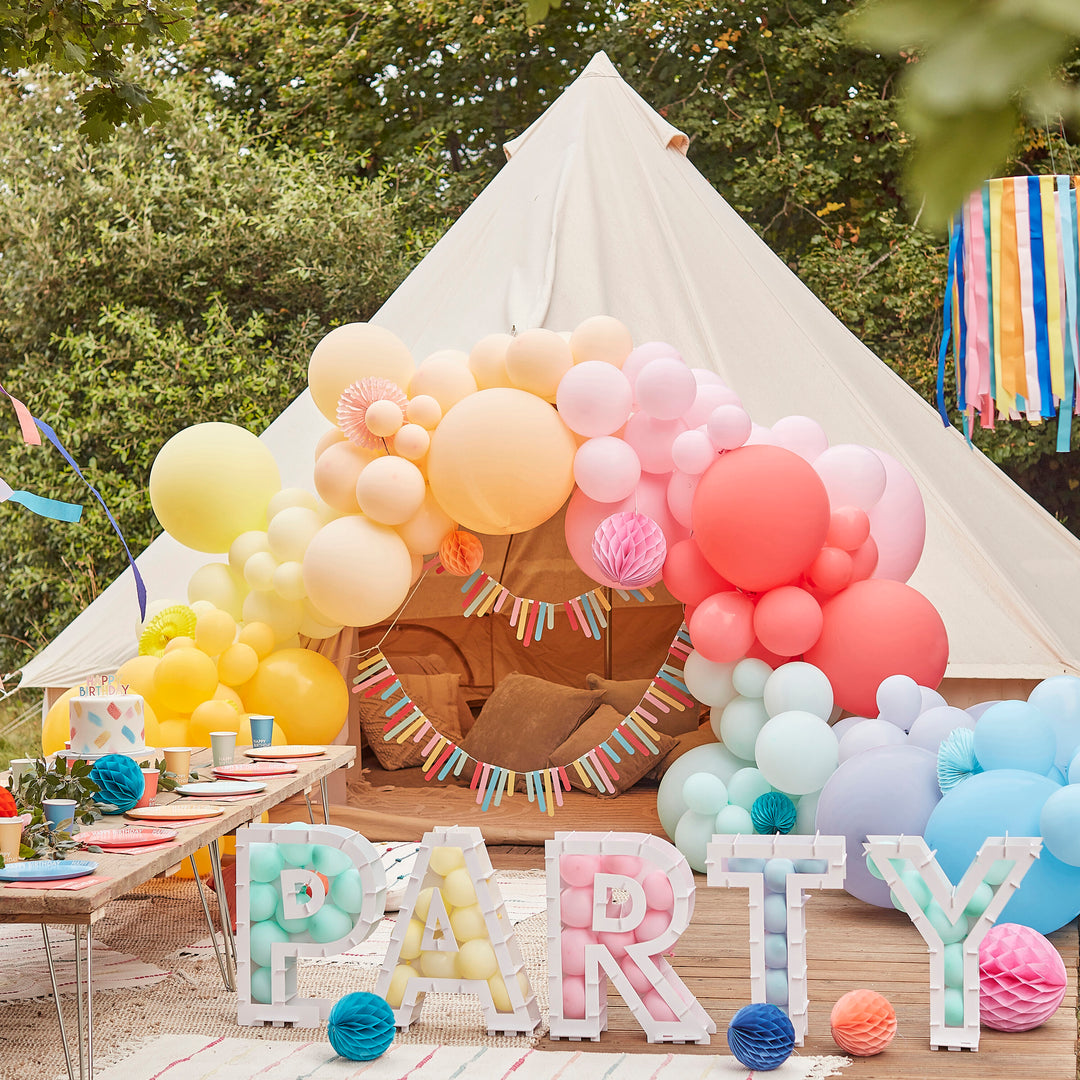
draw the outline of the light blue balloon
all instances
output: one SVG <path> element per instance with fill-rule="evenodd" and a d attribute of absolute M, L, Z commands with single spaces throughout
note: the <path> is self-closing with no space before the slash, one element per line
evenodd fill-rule
<path fill-rule="evenodd" d="M 1046 847 L 1054 857 L 1071 866 L 1080 866 L 1080 785 L 1071 785 L 1060 788 L 1051 794 L 1042 808 L 1039 819 L 1041 833 Z"/>
<path fill-rule="evenodd" d="M 1062 675 L 1050 678 L 1037 685 L 1029 695 L 1028 703 L 1039 709 L 1049 720 L 1054 731 L 1056 741 L 1055 764 L 1064 770 L 1080 749 L 1080 679 L 1075 676 Z"/>
<path fill-rule="evenodd" d="M 825 873 L 828 868 L 828 860 L 822 859 L 799 859 L 794 862 L 796 872 L 803 874 L 820 874 Z"/>
<path fill-rule="evenodd" d="M 729 804 L 720 811 L 716 816 L 714 824 L 715 832 L 724 835 L 754 835 L 754 830 L 750 812 L 742 807 L 734 804 Z"/>
<path fill-rule="evenodd" d="M 256 967 L 251 972 L 250 986 L 252 999 L 259 1003 L 268 1004 L 272 1003 L 272 992 L 271 969 L 267 967 Z"/>
<path fill-rule="evenodd" d="M 765 893 L 763 906 L 765 930 L 769 933 L 786 934 L 787 928 L 787 908 L 785 896 L 776 893 Z"/>
<path fill-rule="evenodd" d="M 765 889 L 777 893 L 785 894 L 788 875 L 795 872 L 795 865 L 792 860 L 784 858 L 772 858 L 766 862 L 764 870 Z"/>
<path fill-rule="evenodd" d="M 359 872 L 355 867 L 351 867 L 335 877 L 331 883 L 330 896 L 334 903 L 344 911 L 354 914 L 361 913 L 364 897 L 362 880 Z"/>
<path fill-rule="evenodd" d="M 707 845 L 711 840 L 715 830 L 715 818 L 711 815 L 699 814 L 688 809 L 679 820 L 674 833 L 674 844 L 694 870 L 700 873 L 706 872 Z"/>
<path fill-rule="evenodd" d="M 765 860 L 752 858 L 732 858 L 727 861 L 728 868 L 733 872 L 752 873 L 763 873 L 765 865 Z"/>
<path fill-rule="evenodd" d="M 976 759 L 985 771 L 1008 769 L 1029 771 L 1044 776 L 1054 764 L 1057 743 L 1052 725 L 1037 707 L 1022 701 L 1003 701 L 985 711 L 977 722 L 975 729 L 974 750 Z"/>
<path fill-rule="evenodd" d="M 274 918 L 277 910 L 280 898 L 276 888 L 272 884 L 256 881 L 252 881 L 248 886 L 249 918 L 252 923 Z"/>
<path fill-rule="evenodd" d="M 677 824 L 688 808 L 682 796 L 683 783 L 691 775 L 698 772 L 711 772 L 725 783 L 739 770 L 749 763 L 738 758 L 719 742 L 695 747 L 675 760 L 665 773 L 657 790 L 657 810 L 660 821 L 668 837 L 673 841 Z"/>
<path fill-rule="evenodd" d="M 765 981 L 766 991 L 766 1002 L 781 1007 L 788 1005 L 789 988 L 788 981 L 788 972 L 786 968 L 778 968 L 776 969 L 767 969 Z"/>
<path fill-rule="evenodd" d="M 253 881 L 264 883 L 271 883 L 277 881 L 284 866 L 282 854 L 278 845 L 263 843 L 250 844 L 249 851 L 249 866 L 250 876 Z"/>
<path fill-rule="evenodd" d="M 327 902 L 309 918 L 308 931 L 314 941 L 320 943 L 336 941 L 350 933 L 354 925 L 353 917 L 339 908 L 334 904 Z"/>
<path fill-rule="evenodd" d="M 1067 773 L 1067 782 L 1070 784 L 1080 784 L 1080 753 L 1077 753 L 1069 763 Z"/>
<path fill-rule="evenodd" d="M 964 996 L 962 990 L 951 987 L 946 987 L 944 993 L 944 1022 L 947 1027 L 961 1027 L 964 1023 Z"/>
<path fill-rule="evenodd" d="M 944 951 L 944 980 L 947 987 L 963 988 L 964 980 L 964 964 L 963 945 L 959 943 L 953 943 L 945 946 Z"/>
<path fill-rule="evenodd" d="M 786 969 L 788 961 L 788 944 L 786 934 L 776 933 L 766 933 L 764 939 L 765 964 L 768 969 Z"/>
<path fill-rule="evenodd" d="M 249 931 L 251 960 L 262 967 L 268 967 L 271 963 L 271 946 L 278 942 L 284 943 L 289 941 L 289 934 L 274 921 L 263 921 L 252 926 Z"/>
<path fill-rule="evenodd" d="M 712 773 L 700 772 L 688 776 L 683 786 L 683 799 L 689 810 L 705 815 L 716 815 L 728 802 L 728 791 L 723 781 Z"/>
<path fill-rule="evenodd" d="M 756 767 L 748 767 L 740 770 L 733 775 L 728 782 L 728 798 L 731 803 L 739 806 L 749 811 L 758 797 L 774 790 L 772 786 Z"/>
<path fill-rule="evenodd" d="M 315 870 L 329 877 L 334 877 L 348 869 L 354 865 L 350 856 L 338 848 L 323 844 L 314 844 L 312 851 L 312 860 Z"/>
<path fill-rule="evenodd" d="M 967 936 L 969 929 L 969 921 L 966 916 L 962 915 L 954 922 L 950 921 L 942 907 L 935 901 L 930 900 L 925 909 L 928 920 L 938 933 L 945 945 L 961 942 Z"/>

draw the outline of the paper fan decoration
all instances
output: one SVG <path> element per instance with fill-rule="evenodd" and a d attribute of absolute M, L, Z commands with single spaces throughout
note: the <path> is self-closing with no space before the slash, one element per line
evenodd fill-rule
<path fill-rule="evenodd" d="M 781 792 L 766 792 L 754 800 L 750 811 L 752 823 L 756 832 L 760 834 L 789 834 L 796 824 L 797 814 L 796 806 L 789 796 Z"/>
<path fill-rule="evenodd" d="M 974 752 L 974 731 L 966 728 L 957 728 L 942 741 L 938 749 L 937 772 L 939 788 L 944 794 L 970 776 L 982 771 Z"/>
<path fill-rule="evenodd" d="M 619 512 L 603 520 L 597 528 L 592 543 L 592 554 L 603 574 L 622 589 L 634 589 L 654 583 L 661 574 L 666 556 L 666 539 L 660 526 L 647 515 L 633 512 Z"/>
<path fill-rule="evenodd" d="M 376 377 L 367 377 L 348 386 L 339 397 L 336 413 L 338 424 L 348 440 L 366 449 L 382 449 L 382 439 L 392 436 L 401 426 L 408 399 L 400 387 L 390 380 Z M 369 426 L 369 410 L 372 410 L 371 422 Z"/>
<path fill-rule="evenodd" d="M 178 636 L 193 637 L 196 625 L 196 614 L 191 608 L 183 605 L 174 605 L 159 612 L 146 623 L 139 637 L 139 655 L 163 656 L 169 641 Z"/>
<path fill-rule="evenodd" d="M 467 531 L 455 529 L 448 533 L 441 543 L 439 549 L 440 561 L 447 572 L 456 576 L 468 577 L 480 568 L 484 555 L 483 545 L 479 538 Z"/>

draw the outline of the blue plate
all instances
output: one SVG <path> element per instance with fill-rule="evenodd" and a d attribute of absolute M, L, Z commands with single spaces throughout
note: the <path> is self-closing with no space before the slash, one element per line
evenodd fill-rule
<path fill-rule="evenodd" d="M 81 860 L 29 860 L 13 863 L 0 869 L 0 881 L 49 881 L 75 878 L 92 874 L 97 868 L 97 862 Z"/>

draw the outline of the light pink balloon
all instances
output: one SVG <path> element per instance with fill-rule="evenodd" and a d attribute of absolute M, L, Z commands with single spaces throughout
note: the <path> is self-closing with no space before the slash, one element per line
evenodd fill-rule
<path fill-rule="evenodd" d="M 693 476 L 697 476 L 704 472 L 717 458 L 717 452 L 706 431 L 694 429 L 679 433 L 673 441 L 671 453 L 674 467 L 681 472 Z"/>
<path fill-rule="evenodd" d="M 629 355 L 624 362 L 621 369 L 623 373 L 630 381 L 633 386 L 640 371 L 651 361 L 658 358 L 673 358 L 682 362 L 681 354 L 672 346 L 666 343 L 653 341 L 645 343 L 635 348 Z"/>
<path fill-rule="evenodd" d="M 584 887 L 570 887 L 562 890 L 560 896 L 560 913 L 563 926 L 584 929 L 591 928 L 593 917 L 593 889 Z"/>
<path fill-rule="evenodd" d="M 698 368 L 694 367 L 691 370 L 699 387 L 708 384 L 716 384 L 723 385 L 723 381 L 719 374 L 711 369 Z"/>
<path fill-rule="evenodd" d="M 682 361 L 669 357 L 661 357 L 651 361 L 640 370 L 634 384 L 634 397 L 642 411 L 659 420 L 674 420 L 682 416 L 694 402 L 698 389 L 697 383 L 692 373 Z"/>
<path fill-rule="evenodd" d="M 672 446 L 676 437 L 687 428 L 685 423 L 680 419 L 660 420 L 640 411 L 632 415 L 625 428 L 624 438 L 636 452 L 644 472 L 656 474 L 667 474 L 673 470 Z"/>
<path fill-rule="evenodd" d="M 635 943 L 636 939 L 633 931 L 606 931 L 598 934 L 598 941 L 609 949 L 613 957 L 618 961 L 625 955 L 627 946 Z"/>
<path fill-rule="evenodd" d="M 655 940 L 668 930 L 672 921 L 671 911 L 649 908 L 633 933 L 637 942 L 650 942 Z"/>
<path fill-rule="evenodd" d="M 585 981 L 583 976 L 569 976 L 562 979 L 562 1014 L 567 1019 L 585 1019 L 586 999 Z"/>
<path fill-rule="evenodd" d="M 585 968 L 584 950 L 586 946 L 596 942 L 596 935 L 589 929 L 570 927 L 564 927 L 560 935 L 560 940 L 563 975 L 579 976 L 584 974 Z"/>
<path fill-rule="evenodd" d="M 579 488 L 591 499 L 597 502 L 615 502 L 624 499 L 633 493 L 640 479 L 642 470 L 637 455 L 631 446 L 622 439 L 610 436 L 602 436 L 590 439 L 581 445 L 576 452 L 573 465 L 574 477 Z"/>
<path fill-rule="evenodd" d="M 674 1012 L 658 991 L 654 989 L 642 996 L 642 1003 L 652 1018 L 659 1022 L 672 1022 L 678 1019 Z"/>
<path fill-rule="evenodd" d="M 644 995 L 653 989 L 652 984 L 633 959 L 628 955 L 624 955 L 620 960 L 620 968 L 633 989 L 640 995 Z"/>
<path fill-rule="evenodd" d="M 648 875 L 642 883 L 645 897 L 648 908 L 656 911 L 669 912 L 674 908 L 674 894 L 670 879 L 663 872 L 655 871 Z"/>
<path fill-rule="evenodd" d="M 586 361 L 570 368 L 559 382 L 555 401 L 561 417 L 572 432 L 589 437 L 609 435 L 622 427 L 630 415 L 634 394 L 632 384 L 619 368 L 602 361 Z"/>
<path fill-rule="evenodd" d="M 813 464 L 829 495 L 830 505 L 833 509 L 850 506 L 869 511 L 880 499 L 886 487 L 886 471 L 883 463 L 871 448 L 855 444 L 838 444 L 828 448 L 814 459 Z"/>
<path fill-rule="evenodd" d="M 878 558 L 872 577 L 907 582 L 917 566 L 924 546 L 926 525 L 925 509 L 919 488 L 906 468 L 898 461 L 885 452 L 873 451 L 884 464 L 887 478 L 885 492 L 869 512 L 872 538 L 877 546 Z"/>
<path fill-rule="evenodd" d="M 794 452 L 811 463 L 828 448 L 828 438 L 819 424 L 811 418 L 799 415 L 792 415 L 781 419 L 772 425 L 773 440 L 776 445 Z"/>
<path fill-rule="evenodd" d="M 751 432 L 744 445 L 778 445 L 771 429 L 752 422 Z"/>
<path fill-rule="evenodd" d="M 695 428 L 705 424 L 715 408 L 721 405 L 732 405 L 741 406 L 741 400 L 734 390 L 721 383 L 699 384 L 694 401 L 683 417 L 688 427 Z"/>
<path fill-rule="evenodd" d="M 752 423 L 748 413 L 739 405 L 722 405 L 714 409 L 707 422 L 708 435 L 716 449 L 722 451 L 733 450 L 743 445 L 751 433 Z"/>
<path fill-rule="evenodd" d="M 607 854 L 602 857 L 602 868 L 604 873 L 612 875 L 621 875 L 635 879 L 642 871 L 644 864 L 642 859 L 638 856 L 623 854 Z"/>
<path fill-rule="evenodd" d="M 681 525 L 688 529 L 692 528 L 692 514 L 693 498 L 700 480 L 700 475 L 691 476 L 677 470 L 672 473 L 668 482 L 667 493 L 667 506 L 675 520 Z"/>
<path fill-rule="evenodd" d="M 561 878 L 566 885 L 574 887 L 586 887 L 591 886 L 595 875 L 600 869 L 600 860 L 599 856 L 583 854 L 565 854 L 560 857 L 559 863 Z"/>

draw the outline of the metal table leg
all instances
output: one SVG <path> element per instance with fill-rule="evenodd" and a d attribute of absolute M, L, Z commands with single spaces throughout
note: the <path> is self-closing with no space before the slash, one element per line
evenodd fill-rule
<path fill-rule="evenodd" d="M 328 786 L 327 777 L 324 776 L 319 780 L 321 793 L 324 818 L 324 823 L 330 824 L 329 801 Z"/>
<path fill-rule="evenodd" d="M 315 824 L 313 809 L 310 798 L 310 789 L 305 789 L 303 792 L 310 824 Z"/>
<path fill-rule="evenodd" d="M 74 941 L 76 980 L 75 990 L 77 1022 L 77 1036 L 79 1059 L 79 1070 L 80 1080 L 87 1080 L 86 1064 L 83 1037 L 82 964 L 79 925 L 73 926 L 74 934 Z"/>
<path fill-rule="evenodd" d="M 87 1007 L 87 1074 L 88 1080 L 93 1080 L 93 1016 L 92 993 L 92 926 L 88 923 L 85 928 L 86 954 L 86 985 Z"/>
<path fill-rule="evenodd" d="M 218 841 L 214 839 L 208 846 L 223 932 L 226 960 L 230 977 L 227 983 L 228 990 L 236 990 L 235 976 L 236 968 L 236 948 L 232 930 L 232 921 L 225 889 Z"/>
<path fill-rule="evenodd" d="M 60 995 L 56 978 L 54 963 L 48 931 L 47 924 L 42 922 L 41 926 L 49 970 L 61 1039 L 69 1080 L 74 1080 L 74 1073 L 63 1020 Z"/>
<path fill-rule="evenodd" d="M 226 990 L 235 989 L 230 984 L 230 980 L 225 961 L 218 943 L 216 929 L 213 924 L 206 898 L 202 880 L 196 865 L 193 854 L 189 859 L 209 931 L 215 954 Z"/>

